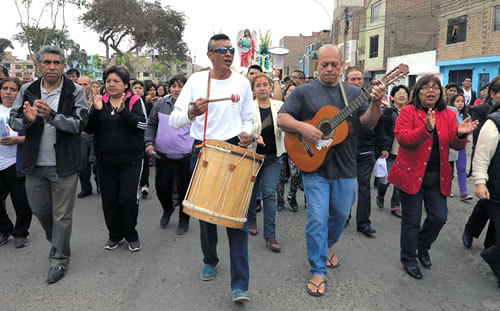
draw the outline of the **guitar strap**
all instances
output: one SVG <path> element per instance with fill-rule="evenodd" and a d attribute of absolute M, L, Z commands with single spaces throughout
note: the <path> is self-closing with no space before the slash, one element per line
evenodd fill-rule
<path fill-rule="evenodd" d="M 347 96 L 346 96 L 344 87 L 342 81 L 339 81 L 339 82 L 341 93 L 345 106 L 346 108 L 349 104 L 349 103 L 347 99 Z"/>

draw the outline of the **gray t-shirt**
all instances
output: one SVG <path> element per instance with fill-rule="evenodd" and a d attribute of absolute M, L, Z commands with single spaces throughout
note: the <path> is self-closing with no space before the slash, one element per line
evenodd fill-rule
<path fill-rule="evenodd" d="M 318 110 L 324 106 L 328 105 L 332 105 L 340 109 L 346 107 L 342 98 L 339 84 L 332 87 L 323 85 L 317 80 L 296 88 L 287 99 L 280 110 L 281 113 L 287 113 L 299 121 L 307 121 L 313 119 Z M 356 130 L 360 125 L 359 120 L 359 110 L 356 110 L 347 120 L 350 129 L 347 138 L 341 143 L 330 148 L 324 162 L 317 171 L 323 177 L 332 179 L 343 178 L 355 178 L 357 169 L 356 161 L 357 157 L 357 138 L 355 134 Z M 351 103 L 361 94 L 361 89 L 355 86 L 349 85 L 344 83 L 344 87 L 348 101 Z"/>

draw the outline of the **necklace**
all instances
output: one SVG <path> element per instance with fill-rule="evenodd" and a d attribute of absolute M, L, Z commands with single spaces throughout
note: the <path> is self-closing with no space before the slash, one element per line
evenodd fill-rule
<path fill-rule="evenodd" d="M 112 108 L 111 115 L 114 115 L 117 110 L 117 107 L 113 107 L 112 105 Z"/>

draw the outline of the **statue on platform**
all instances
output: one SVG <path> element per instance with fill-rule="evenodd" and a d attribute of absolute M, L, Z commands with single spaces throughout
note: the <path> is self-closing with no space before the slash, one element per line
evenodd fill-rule
<path fill-rule="evenodd" d="M 240 54 L 241 63 L 240 64 L 241 67 L 245 67 L 247 68 L 252 65 L 254 61 L 254 57 L 256 49 L 255 39 L 256 35 L 256 32 L 251 33 L 248 28 L 244 30 L 240 30 L 238 34 L 238 50 Z"/>

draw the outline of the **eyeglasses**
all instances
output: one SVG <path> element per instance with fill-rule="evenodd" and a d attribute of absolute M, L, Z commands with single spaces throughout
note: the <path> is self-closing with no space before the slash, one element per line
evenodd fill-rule
<path fill-rule="evenodd" d="M 438 91 L 442 89 L 437 85 L 432 86 L 426 85 L 425 85 L 421 87 L 421 90 L 427 91 L 431 89 L 431 87 L 434 91 Z"/>
<path fill-rule="evenodd" d="M 227 51 L 229 51 L 231 55 L 235 53 L 235 48 L 233 47 L 228 47 L 224 46 L 217 49 L 212 49 L 212 52 L 216 52 L 223 55 L 227 53 Z"/>
<path fill-rule="evenodd" d="M 396 91 L 395 96 L 407 96 L 409 95 L 405 92 L 397 92 Z"/>
<path fill-rule="evenodd" d="M 62 64 L 63 63 L 59 60 L 49 61 L 51 60 L 43 60 L 42 63 L 43 65 L 47 65 L 48 66 L 52 64 L 56 65 L 57 66 Z"/>
<path fill-rule="evenodd" d="M 291 79 L 298 79 L 302 80 L 305 79 L 305 78 L 297 76 L 291 76 Z"/>

